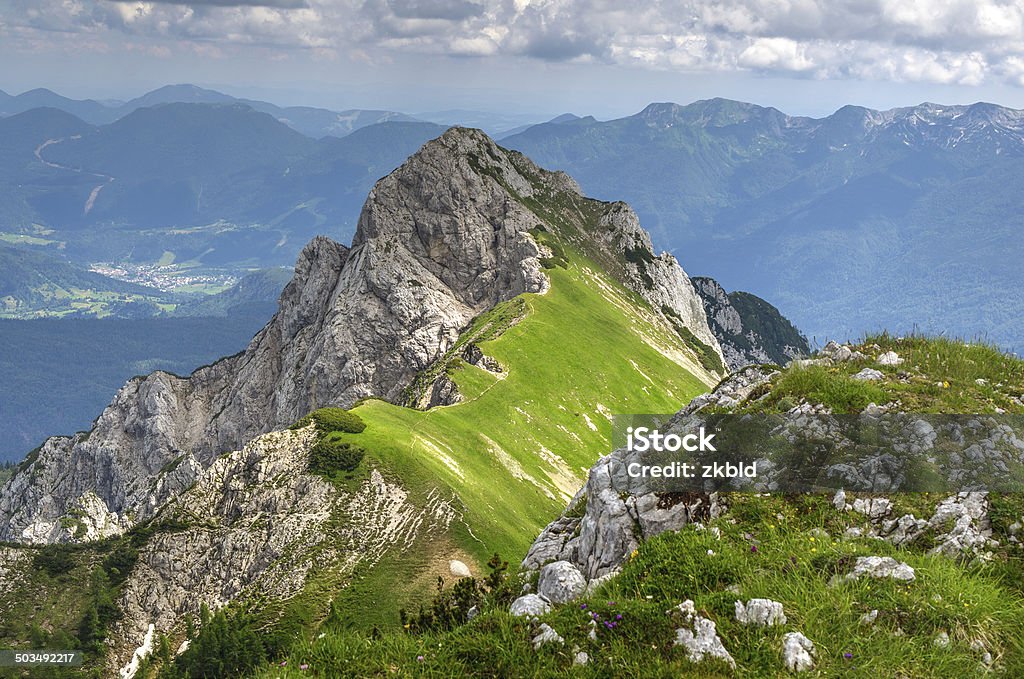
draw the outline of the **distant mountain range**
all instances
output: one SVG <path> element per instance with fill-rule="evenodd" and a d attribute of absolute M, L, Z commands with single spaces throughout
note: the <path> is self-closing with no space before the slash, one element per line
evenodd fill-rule
<path fill-rule="evenodd" d="M 46 89 L 36 89 L 14 96 L 0 91 L 0 116 L 10 116 L 40 107 L 55 108 L 69 113 L 93 125 L 109 124 L 139 109 L 170 103 L 220 104 L 237 103 L 246 105 L 257 111 L 266 113 L 300 133 L 315 138 L 327 136 L 344 136 L 369 125 L 389 121 L 414 121 L 413 117 L 392 111 L 355 109 L 339 111 L 310 107 L 282 107 L 263 101 L 237 98 L 217 91 L 186 84 L 165 86 L 126 102 L 101 102 L 94 100 L 73 100 Z"/>
<path fill-rule="evenodd" d="M 166 257 L 177 263 L 245 269 L 291 264 L 303 244 L 318 233 L 351 233 L 363 199 L 373 183 L 446 128 L 423 122 L 388 122 L 364 127 L 345 137 L 315 140 L 242 103 L 198 104 L 173 103 L 138 109 L 111 124 L 96 127 L 54 108 L 35 109 L 0 120 L 0 238 L 31 235 L 43 227 L 49 234 L 43 244 L 61 243 L 61 255 L 81 264 L 96 262 L 154 262 Z"/>
<path fill-rule="evenodd" d="M 1024 182 L 1024 113 L 990 104 L 947 106 L 929 104 L 885 111 L 848 106 L 823 119 L 796 117 L 753 104 L 717 99 L 688 104 L 654 103 L 635 115 L 609 121 L 566 115 L 513 132 L 500 143 L 574 175 L 589 194 L 629 200 L 658 244 L 687 259 L 692 270 L 774 302 L 812 339 L 856 337 L 869 330 L 945 332 L 987 339 L 1015 351 L 1024 347 L 1020 229 L 1024 224 L 1022 197 L 1005 189 Z M 362 127 L 343 137 L 312 138 L 251 103 L 192 86 L 173 86 L 116 106 L 68 100 L 40 90 L 0 100 L 1 111 L 48 101 L 85 115 L 112 108 L 132 111 L 111 123 L 97 126 L 55 109 L 35 109 L 0 119 L 1 239 L 31 235 L 40 228 L 53 231 L 47 239 L 64 245 L 61 255 L 82 264 L 99 261 L 154 262 L 167 257 L 190 266 L 223 267 L 236 271 L 289 264 L 312 235 L 326 233 L 345 238 L 353 232 L 363 197 L 373 183 L 446 128 L 434 123 L 389 120 Z"/>
<path fill-rule="evenodd" d="M 589 119 L 534 126 L 501 142 L 525 153 L 544 166 L 567 170 L 590 195 L 628 200 L 658 242 L 686 260 L 692 270 L 771 300 L 810 337 L 856 337 L 869 330 L 945 332 L 997 342 L 1008 349 L 1024 350 L 1024 269 L 1020 265 L 1024 249 L 1024 196 L 1007 188 L 1024 184 L 1024 112 L 987 104 L 944 106 L 930 104 L 884 111 L 848 106 L 823 119 L 788 116 L 772 108 L 719 99 L 687 105 L 652 104 L 635 116 L 604 122 Z"/>

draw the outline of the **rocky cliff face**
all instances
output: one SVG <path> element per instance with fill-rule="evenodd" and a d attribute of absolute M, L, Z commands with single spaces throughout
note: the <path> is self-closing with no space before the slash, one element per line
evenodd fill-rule
<path fill-rule="evenodd" d="M 159 372 L 129 381 L 87 434 L 50 438 L 0 491 L 0 539 L 38 543 L 88 539 L 117 534 L 149 518 L 195 482 L 222 452 L 236 450 L 256 436 L 291 423 L 309 411 L 328 405 L 347 407 L 365 395 L 399 401 L 416 375 L 445 353 L 474 316 L 524 292 L 544 292 L 548 284 L 540 260 L 550 254 L 530 233 L 539 226 L 581 243 L 661 314 L 686 328 L 709 357 L 722 355 L 692 284 L 670 255 L 654 256 L 649 238 L 628 206 L 585 200 L 569 176 L 543 171 L 522 155 L 503 150 L 478 130 L 453 129 L 428 144 L 373 189 L 364 207 L 351 249 L 319 236 L 301 253 L 294 277 L 281 296 L 279 311 L 244 352 L 198 370 L 187 378 Z M 576 215 L 584 208 L 594 218 L 589 222 Z"/>
<path fill-rule="evenodd" d="M 273 432 L 259 437 L 242 449 L 222 456 L 199 473 L 193 485 L 163 508 L 153 537 L 143 547 L 117 602 L 123 615 L 108 640 L 114 651 L 108 656 L 111 674 L 131 656 L 133 648 L 143 640 L 150 625 L 159 633 L 175 633 L 184 615 L 198 616 L 202 603 L 215 610 L 237 599 L 265 600 L 268 592 L 275 600 L 286 600 L 300 593 L 312 571 L 330 566 L 337 581 L 342 583 L 357 565 L 371 567 L 390 547 L 407 548 L 417 537 L 429 533 L 444 533 L 459 514 L 448 500 L 434 493 L 426 504 L 413 503 L 400 483 L 373 469 L 362 483 L 345 492 L 324 478 L 307 473 L 308 449 L 318 436 L 313 425 L 300 430 Z"/>
<path fill-rule="evenodd" d="M 727 293 L 717 281 L 706 277 L 694 277 L 692 282 L 702 301 L 710 328 L 718 339 L 729 370 L 736 370 L 747 365 L 771 363 L 784 365 L 794 358 L 808 355 L 810 350 L 807 340 L 774 306 L 762 299 L 748 293 L 739 292 Z"/>

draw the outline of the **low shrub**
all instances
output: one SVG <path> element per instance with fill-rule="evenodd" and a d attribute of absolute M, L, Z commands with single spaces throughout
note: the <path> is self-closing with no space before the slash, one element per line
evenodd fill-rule
<path fill-rule="evenodd" d="M 323 436 L 311 449 L 309 467 L 311 471 L 324 474 L 330 474 L 340 471 L 353 471 L 360 463 L 365 453 L 363 448 L 344 440 L 344 436 L 339 430 Z"/>
<path fill-rule="evenodd" d="M 361 433 L 366 427 L 365 422 L 355 413 L 339 408 L 330 407 L 317 410 L 305 416 L 293 425 L 291 429 L 297 429 L 305 427 L 311 422 L 315 422 L 318 430 L 322 433 L 326 434 L 330 432 L 342 432 L 356 434 Z"/>

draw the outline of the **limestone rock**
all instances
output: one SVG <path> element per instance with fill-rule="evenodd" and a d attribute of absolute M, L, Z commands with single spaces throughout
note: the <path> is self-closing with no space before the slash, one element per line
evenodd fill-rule
<path fill-rule="evenodd" d="M 449 571 L 452 576 L 458 578 L 463 578 L 472 577 L 472 573 L 469 568 L 464 562 L 457 560 L 449 560 Z"/>
<path fill-rule="evenodd" d="M 535 594 L 527 594 L 517 598 L 510 606 L 510 612 L 513 616 L 522 617 L 532 617 L 541 616 L 551 611 L 551 605 L 539 596 Z"/>
<path fill-rule="evenodd" d="M 569 562 L 563 560 L 548 564 L 541 568 L 538 583 L 538 592 L 541 597 L 554 604 L 562 604 L 577 598 L 583 594 L 587 586 L 587 581 L 576 566 Z"/>
<path fill-rule="evenodd" d="M 541 623 L 538 634 L 534 636 L 532 640 L 533 644 L 534 650 L 538 650 L 546 644 L 553 643 L 564 644 L 564 638 L 546 623 Z"/>
<path fill-rule="evenodd" d="M 791 632 L 784 635 L 783 640 L 783 661 L 786 669 L 793 672 L 800 672 L 812 670 L 814 666 L 815 645 L 805 636 L 799 632 Z"/>
<path fill-rule="evenodd" d="M 684 612 L 688 611 L 692 627 L 683 627 L 676 630 L 675 645 L 683 646 L 687 653 L 688 659 L 692 662 L 700 662 L 706 658 L 723 660 L 731 666 L 735 668 L 735 662 L 731 655 L 725 648 L 717 632 L 715 622 L 693 613 L 693 602 L 687 599 L 680 607 Z"/>
<path fill-rule="evenodd" d="M 868 517 L 873 522 L 881 520 L 892 513 L 892 502 L 885 498 L 856 498 L 852 505 L 853 510 Z"/>
<path fill-rule="evenodd" d="M 863 577 L 882 579 L 888 578 L 904 582 L 912 582 L 916 577 L 914 569 L 904 562 L 900 562 L 891 557 L 869 556 L 871 557 L 857 557 L 853 570 L 842 579 L 857 580 Z"/>
<path fill-rule="evenodd" d="M 878 356 L 877 360 L 880 365 L 890 366 L 901 365 L 905 360 L 892 351 L 888 351 Z"/>
<path fill-rule="evenodd" d="M 885 375 L 880 371 L 870 368 L 865 368 L 852 376 L 852 379 L 862 381 L 875 381 L 884 379 Z"/>
<path fill-rule="evenodd" d="M 787 621 L 782 604 L 771 599 L 755 598 L 744 603 L 740 601 L 735 601 L 735 616 L 737 621 L 743 624 L 761 626 L 784 625 Z"/>
<path fill-rule="evenodd" d="M 940 533 L 936 539 L 937 544 L 930 552 L 953 557 L 957 557 L 965 553 L 977 553 L 993 543 L 991 525 L 988 515 L 988 501 L 986 492 L 965 492 L 945 499 L 937 506 L 934 515 L 928 520 L 928 525 Z"/>
<path fill-rule="evenodd" d="M 924 533 L 928 527 L 928 523 L 922 519 L 918 519 L 911 515 L 904 515 L 895 520 L 885 522 L 880 529 L 880 535 L 893 544 L 899 546 L 912 542 Z"/>

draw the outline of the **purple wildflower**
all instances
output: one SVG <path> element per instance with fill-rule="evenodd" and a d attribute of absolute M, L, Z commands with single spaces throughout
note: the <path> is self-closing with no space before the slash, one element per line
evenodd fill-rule
<path fill-rule="evenodd" d="M 622 615 L 621 614 L 617 614 L 616 616 L 616 620 L 620 620 L 622 619 Z"/>
<path fill-rule="evenodd" d="M 301 670 L 307 670 L 309 667 L 309 665 L 305 663 L 304 663 L 299 666 L 300 671 Z"/>
<path fill-rule="evenodd" d="M 422 655 L 417 656 L 417 662 L 423 662 L 424 660 L 424 656 Z"/>
<path fill-rule="evenodd" d="M 852 659 L 853 655 L 851 652 L 845 652 L 844 654 L 844 658 L 847 659 L 847 660 Z"/>
<path fill-rule="evenodd" d="M 584 603 L 580 605 L 580 609 L 583 610 L 587 609 L 587 605 L 588 604 Z"/>
<path fill-rule="evenodd" d="M 758 551 L 757 546 L 752 544 L 750 548 L 751 553 L 757 553 Z"/>

